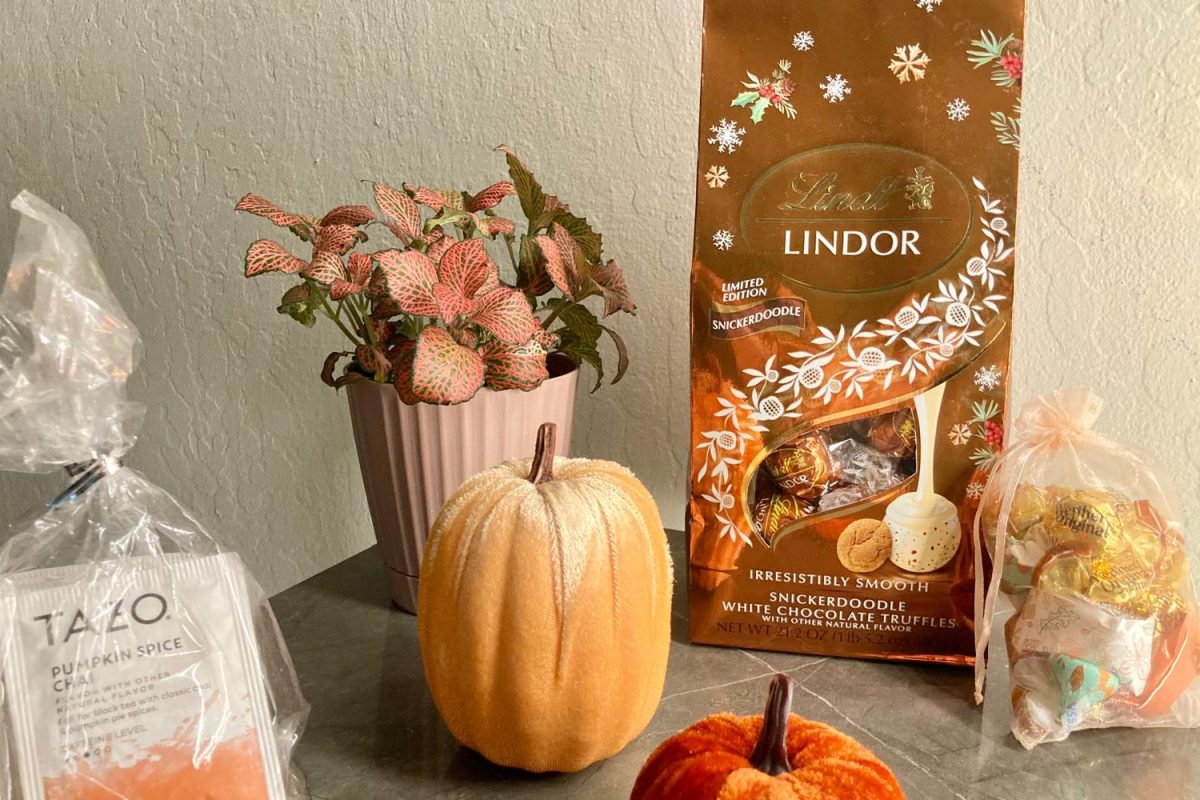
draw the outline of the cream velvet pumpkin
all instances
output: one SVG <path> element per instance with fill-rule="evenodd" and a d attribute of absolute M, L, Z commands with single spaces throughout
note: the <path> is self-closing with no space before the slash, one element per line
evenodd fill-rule
<path fill-rule="evenodd" d="M 542 426 L 535 458 L 507 462 L 469 479 L 447 503 L 434 524 L 424 556 L 418 599 L 419 636 L 426 677 L 440 714 L 456 738 L 494 763 L 536 771 L 577 771 L 620 750 L 645 728 L 658 706 L 664 684 L 670 637 L 672 570 L 661 521 L 652 497 L 631 472 L 612 462 L 578 459 L 553 459 L 553 425 Z"/>

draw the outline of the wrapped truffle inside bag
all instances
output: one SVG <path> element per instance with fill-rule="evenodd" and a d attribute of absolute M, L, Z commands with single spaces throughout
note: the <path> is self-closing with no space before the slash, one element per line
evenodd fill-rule
<path fill-rule="evenodd" d="M 106 284 L 83 232 L 65 216 L 26 192 L 11 204 L 22 216 L 13 261 L 0 296 L 0 469 L 33 472 L 65 468 L 74 482 L 35 519 L 15 525 L 0 552 L 0 800 L 279 800 L 302 796 L 299 778 L 289 771 L 290 756 L 309 712 L 266 597 L 237 555 L 219 546 L 171 496 L 120 462 L 133 444 L 142 409 L 124 398 L 124 386 L 137 361 L 140 338 Z"/>
<path fill-rule="evenodd" d="M 1014 441 L 996 463 L 976 517 L 976 534 L 984 545 L 976 549 L 977 571 L 976 701 L 981 703 L 985 661 L 990 635 L 1001 630 L 1007 648 L 1013 733 L 1025 748 L 1062 739 L 1079 729 L 1113 727 L 1200 727 L 1200 626 L 1185 534 L 1151 469 L 1135 454 L 1091 430 L 1100 410 L 1100 399 L 1083 389 L 1052 393 L 1029 404 L 1018 418 Z M 993 561 L 989 579 L 982 560 L 985 549 Z"/>

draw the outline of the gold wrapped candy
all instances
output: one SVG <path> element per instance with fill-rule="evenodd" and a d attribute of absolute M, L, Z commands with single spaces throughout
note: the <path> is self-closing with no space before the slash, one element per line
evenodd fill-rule
<path fill-rule="evenodd" d="M 1056 543 L 1066 545 L 1081 544 L 1095 551 L 1103 550 L 1111 544 L 1111 539 L 1121 534 L 1124 528 L 1120 513 L 1127 505 L 1127 501 L 1119 495 L 1095 489 L 1066 489 L 1055 487 L 1047 490 L 1047 507 L 1043 515 L 1042 522 Z"/>
<path fill-rule="evenodd" d="M 1131 617 L 1146 618 L 1157 615 L 1160 631 L 1164 623 L 1187 613 L 1187 603 L 1183 591 L 1190 581 L 1187 556 L 1180 533 L 1165 523 L 1144 500 L 1134 504 L 1120 494 L 1097 490 L 1076 490 L 1052 487 L 1045 493 L 1046 503 L 1041 527 L 1031 526 L 1028 530 L 1044 529 L 1052 543 L 1035 574 L 1034 583 L 1051 591 L 1077 595 Z M 1036 496 L 1030 492 L 1025 497 L 1030 506 L 1036 505 Z"/>
<path fill-rule="evenodd" d="M 1028 484 L 1021 484 L 1015 491 L 1009 515 L 1010 529 L 1009 534 L 1015 538 L 1023 538 L 1026 531 L 1034 525 L 1042 522 L 1049 505 L 1046 494 L 1042 489 Z"/>

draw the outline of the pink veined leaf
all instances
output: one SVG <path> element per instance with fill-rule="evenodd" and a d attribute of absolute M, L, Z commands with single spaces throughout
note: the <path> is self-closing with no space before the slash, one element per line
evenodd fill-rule
<path fill-rule="evenodd" d="M 291 254 L 281 245 L 273 241 L 264 239 L 252 243 L 247 251 L 245 259 L 245 277 L 252 277 L 267 272 L 297 273 L 307 267 L 307 262 Z"/>
<path fill-rule="evenodd" d="M 447 236 L 439 230 L 442 235 L 432 240 L 431 244 L 427 248 L 425 252 L 428 257 L 435 262 L 440 262 L 446 252 L 455 244 L 457 240 Z"/>
<path fill-rule="evenodd" d="M 462 295 L 456 288 L 443 283 L 436 283 L 433 288 L 433 292 L 439 307 L 439 313 L 442 319 L 448 323 L 455 321 L 458 317 L 471 314 L 475 311 L 477 306 L 476 302 Z"/>
<path fill-rule="evenodd" d="M 349 277 L 341 257 L 328 250 L 320 250 L 315 253 L 312 263 L 302 271 L 302 275 L 324 285 L 330 286 L 337 281 L 344 281 Z"/>
<path fill-rule="evenodd" d="M 450 190 L 437 190 L 419 186 L 404 182 L 403 188 L 415 201 L 432 209 L 439 214 L 447 207 L 458 210 L 466 210 L 460 193 Z"/>
<path fill-rule="evenodd" d="M 415 352 L 415 342 L 406 340 L 396 347 L 391 354 L 391 359 L 393 383 L 402 402 L 408 405 L 415 405 L 422 401 L 413 393 L 412 384 L 412 371 Z"/>
<path fill-rule="evenodd" d="M 569 299 L 574 299 L 574 293 L 561 252 L 555 240 L 549 236 L 539 235 L 534 238 L 541 249 L 547 273 L 554 286 L 558 288 Z M 534 294 L 542 294 L 535 290 Z"/>
<path fill-rule="evenodd" d="M 299 215 L 285 211 L 271 202 L 260 196 L 250 193 L 241 198 L 235 206 L 235 210 L 247 212 L 267 219 L 276 225 L 282 227 L 290 227 L 307 224 L 306 220 Z"/>
<path fill-rule="evenodd" d="M 366 205 L 343 205 L 335 208 L 328 212 L 319 222 L 319 226 L 343 225 L 360 226 L 372 221 L 375 217 L 373 212 Z"/>
<path fill-rule="evenodd" d="M 558 334 L 550 332 L 541 327 L 540 322 L 537 328 L 532 335 L 532 339 L 548 352 L 550 352 L 559 345 L 560 338 Z"/>
<path fill-rule="evenodd" d="M 539 297 L 549 293 L 555 286 L 547 270 L 542 270 L 535 275 L 532 281 L 523 287 L 523 291 L 532 296 Z"/>
<path fill-rule="evenodd" d="M 439 281 L 455 290 L 464 298 L 474 298 L 480 290 L 489 280 L 493 272 L 498 273 L 498 268 L 489 259 L 481 239 L 474 238 L 452 243 L 438 261 L 438 273 Z"/>
<path fill-rule="evenodd" d="M 474 350 L 478 350 L 480 334 L 477 329 L 468 326 L 459 329 L 452 332 L 452 335 L 457 342 L 464 347 Z"/>
<path fill-rule="evenodd" d="M 374 194 L 376 203 L 389 222 L 387 226 L 392 233 L 406 243 L 416 239 L 419 235 L 421 226 L 420 211 L 416 203 L 404 192 L 382 183 L 374 183 Z"/>
<path fill-rule="evenodd" d="M 391 363 L 384 352 L 378 347 L 363 344 L 355 347 L 355 358 L 363 369 L 371 374 L 390 371 Z"/>
<path fill-rule="evenodd" d="M 524 344 L 540 325 L 533 315 L 528 302 L 522 292 L 506 287 L 499 287 L 478 299 L 478 307 L 470 316 L 471 321 L 489 331 L 497 338 L 510 344 Z"/>
<path fill-rule="evenodd" d="M 481 211 L 495 207 L 506 197 L 515 194 L 515 187 L 511 181 L 501 181 L 486 188 L 473 196 L 467 204 L 467 210 L 473 212 Z"/>
<path fill-rule="evenodd" d="M 330 286 L 330 297 L 336 301 L 341 300 L 348 296 L 362 292 L 364 288 L 361 284 L 357 284 L 349 281 L 338 279 L 333 282 Z"/>
<path fill-rule="evenodd" d="M 561 210 L 569 213 L 570 209 L 568 205 L 560 200 L 557 196 L 551 195 L 546 195 L 546 200 L 544 209 L 544 213 L 548 213 L 554 211 Z"/>
<path fill-rule="evenodd" d="M 423 402 L 435 404 L 454 404 L 468 401 L 483 386 L 485 366 L 480 354 L 457 343 L 446 330 L 434 325 L 422 330 L 417 340 L 411 371 L 412 395 Z"/>
<path fill-rule="evenodd" d="M 360 233 L 356 227 L 352 225 L 339 224 L 326 226 L 321 228 L 314 247 L 318 251 L 331 251 L 340 255 L 344 254 L 359 241 Z"/>
<path fill-rule="evenodd" d="M 604 263 L 595 265 L 592 271 L 592 278 L 602 289 L 605 300 L 605 307 L 603 316 L 607 317 L 619 310 L 635 314 L 636 306 L 628 289 L 622 269 L 613 259 Z"/>
<path fill-rule="evenodd" d="M 501 217 L 484 217 L 478 218 L 478 228 L 483 235 L 489 238 L 494 238 L 498 235 L 510 235 L 514 233 L 515 229 L 515 225 L 511 220 Z"/>
<path fill-rule="evenodd" d="M 403 312 L 423 316 L 439 316 L 440 310 L 432 288 L 437 282 L 436 266 L 425 254 L 415 251 L 384 250 L 375 254 L 375 260 L 379 266 L 384 289 Z"/>
<path fill-rule="evenodd" d="M 546 362 L 546 352 L 536 345 L 512 346 L 495 339 L 484 345 L 480 352 L 485 364 L 485 384 L 495 390 L 507 390 L 512 389 L 528 391 L 536 387 L 549 377 Z"/>
<path fill-rule="evenodd" d="M 567 229 L 558 223 L 553 223 L 550 228 L 550 232 L 559 250 L 568 277 L 574 287 L 579 280 L 578 259 L 578 246 L 575 240 Z"/>
<path fill-rule="evenodd" d="M 349 275 L 352 282 L 361 286 L 365 286 L 371 275 L 373 264 L 371 256 L 365 253 L 357 252 L 349 254 Z"/>
<path fill-rule="evenodd" d="M 418 236 L 414 239 L 414 243 L 419 244 L 424 246 L 426 253 L 435 244 L 443 241 L 447 238 L 444 231 L 441 227 L 436 227 L 431 230 Z M 454 243 L 451 240 L 450 244 Z"/>

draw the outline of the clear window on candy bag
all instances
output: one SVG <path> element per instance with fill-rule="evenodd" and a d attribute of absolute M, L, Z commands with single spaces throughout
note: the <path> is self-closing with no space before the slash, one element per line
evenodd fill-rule
<path fill-rule="evenodd" d="M 889 496 L 910 481 L 916 472 L 918 439 L 915 414 L 911 406 L 902 406 L 849 421 L 796 433 L 774 448 L 761 463 L 752 482 L 751 495 L 752 520 L 757 533 L 768 545 L 813 517 Z"/>

